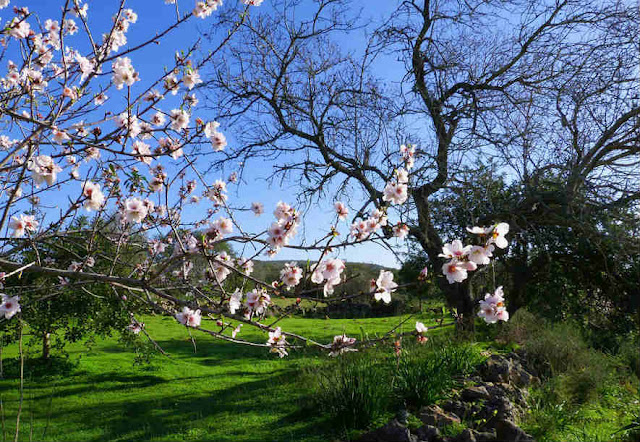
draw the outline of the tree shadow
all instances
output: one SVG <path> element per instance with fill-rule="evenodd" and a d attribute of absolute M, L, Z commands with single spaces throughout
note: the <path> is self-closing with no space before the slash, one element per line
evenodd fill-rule
<path fill-rule="evenodd" d="M 169 437 L 173 439 L 182 435 L 185 439 L 226 440 L 301 440 L 313 435 L 319 440 L 323 440 L 321 428 L 323 423 L 322 419 L 303 414 L 301 405 L 305 400 L 305 392 L 300 391 L 295 397 L 283 397 L 281 393 L 300 375 L 299 371 L 287 370 L 276 374 L 271 374 L 268 379 L 241 383 L 227 388 L 207 390 L 206 376 L 201 377 L 201 389 L 194 394 L 169 395 L 156 398 L 147 398 L 139 400 L 126 400 L 90 406 L 82 405 L 71 409 L 55 410 L 51 413 L 52 420 L 65 419 L 65 425 L 88 431 L 100 427 L 103 433 L 88 440 L 115 440 L 140 441 Z M 123 376 L 120 380 L 109 377 L 109 382 L 126 382 L 128 388 L 134 383 L 133 388 L 152 389 L 158 384 L 144 377 Z M 232 427 L 229 417 L 243 415 L 243 425 Z M 228 375 L 242 377 L 253 373 L 239 371 Z M 270 419 L 273 414 L 286 417 L 277 419 Z M 87 383 L 101 382 L 92 377 Z M 149 392 L 141 392 L 142 397 Z"/>

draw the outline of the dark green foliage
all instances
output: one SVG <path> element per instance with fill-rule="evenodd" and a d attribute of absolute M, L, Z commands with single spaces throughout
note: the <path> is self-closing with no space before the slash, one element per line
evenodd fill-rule
<path fill-rule="evenodd" d="M 638 408 L 638 379 L 633 373 L 625 355 L 621 354 L 616 355 L 606 354 L 590 346 L 577 325 L 570 323 L 553 323 L 542 319 L 521 308 L 504 327 L 501 339 L 522 344 L 528 365 L 541 376 L 542 384 L 531 389 L 530 401 L 531 411 L 523 424 L 524 428 L 538 440 L 545 441 L 595 441 L 626 440 L 622 433 L 614 435 L 633 408 Z"/>

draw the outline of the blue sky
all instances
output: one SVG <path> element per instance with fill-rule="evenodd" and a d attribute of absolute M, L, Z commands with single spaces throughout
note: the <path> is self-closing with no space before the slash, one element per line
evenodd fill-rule
<path fill-rule="evenodd" d="M 243 177 L 245 182 L 237 188 L 231 184 L 229 191 L 229 203 L 233 206 L 249 206 L 253 200 L 264 203 L 266 213 L 257 219 L 250 213 L 240 213 L 237 218 L 246 230 L 255 232 L 265 229 L 273 220 L 271 213 L 277 202 L 281 200 L 292 203 L 296 200 L 296 188 L 288 183 L 270 185 L 265 181 L 272 169 L 270 164 L 250 164 Z M 131 56 L 135 68 L 140 74 L 141 80 L 133 89 L 143 90 L 164 71 L 165 67 L 172 65 L 175 52 L 186 47 L 200 36 L 201 31 L 208 31 L 214 17 L 204 20 L 194 19 L 165 37 L 159 45 L 151 45 Z M 165 5 L 163 0 L 129 0 L 125 5 L 138 13 L 138 22 L 132 25 L 127 35 L 129 47 L 146 40 L 175 20 L 175 5 Z M 334 219 L 333 200 L 326 200 L 318 204 L 312 205 L 306 212 L 296 243 L 304 238 L 311 240 L 322 235 Z M 380 246 L 369 244 L 341 251 L 338 256 L 349 261 L 361 261 L 396 267 L 398 263 L 392 253 Z M 101 40 L 101 35 L 109 29 L 111 18 L 117 11 L 118 0 L 89 1 L 88 22 L 96 40 Z M 354 1 L 351 6 L 356 10 L 362 8 L 361 19 L 374 25 L 389 14 L 398 4 L 394 1 L 377 0 L 366 2 Z M 27 6 L 43 23 L 48 18 L 60 20 L 63 0 L 40 0 L 18 1 L 12 0 L 10 6 Z M 365 29 L 344 39 L 340 43 L 343 48 L 355 51 L 362 50 L 365 42 Z M 183 219 L 199 219 L 210 206 L 204 200 L 199 205 L 190 207 L 183 215 Z M 275 258 L 304 260 L 318 256 L 284 249 Z M 82 52 L 89 49 L 87 39 L 79 32 L 76 36 L 68 38 L 68 44 Z M 251 9 L 251 14 L 268 13 L 273 10 L 270 1 L 266 0 L 261 7 Z M 398 77 L 401 67 L 386 63 L 382 68 L 388 70 L 389 77 Z M 195 0 L 177 1 L 182 13 L 194 7 Z M 306 0 L 299 5 L 303 15 L 314 9 L 314 2 Z M 209 183 L 219 178 L 226 180 L 233 167 L 218 175 L 209 175 Z M 13 15 L 9 8 L 0 11 L 0 16 L 5 22 Z M 214 118 L 201 109 L 193 114 L 205 120 Z M 347 223 L 342 221 L 340 231 L 345 240 L 348 232 Z M 230 143 L 234 143 L 233 133 L 222 128 Z M 66 203 L 67 195 L 64 190 L 56 196 L 63 199 L 62 206 Z M 110 99 L 121 101 L 125 99 L 114 93 Z M 30 19 L 33 27 L 36 21 Z"/>

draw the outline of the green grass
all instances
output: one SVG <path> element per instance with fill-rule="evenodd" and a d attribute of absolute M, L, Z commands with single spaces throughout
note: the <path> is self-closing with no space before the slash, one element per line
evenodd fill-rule
<path fill-rule="evenodd" d="M 21 430 L 21 440 L 44 440 L 68 441 L 173 440 L 261 440 L 324 440 L 338 436 L 327 417 L 308 407 L 314 382 L 308 369 L 327 363 L 327 356 L 312 349 L 302 349 L 281 360 L 263 348 L 240 346 L 219 341 L 200 333 L 193 333 L 197 346 L 196 354 L 186 330 L 171 318 L 149 317 L 143 319 L 151 335 L 171 356 L 153 356 L 150 363 L 134 366 L 135 353 L 115 338 L 97 340 L 90 348 L 77 343 L 68 347 L 69 359 L 75 366 L 71 370 L 41 375 L 26 370 Z M 361 340 L 361 329 L 373 334 L 386 332 L 400 321 L 399 317 L 356 320 L 286 319 L 278 324 L 284 328 L 328 343 L 335 334 L 344 332 Z M 10 361 L 18 354 L 14 345 L 4 349 L 6 379 L 0 381 L 0 394 L 3 405 L 7 437 L 13 438 L 18 400 L 18 381 Z M 257 342 L 266 342 L 266 334 L 244 327 L 240 336 Z M 27 348 L 29 357 L 39 357 L 38 348 Z M 404 325 L 405 331 L 414 327 L 413 318 Z M 425 316 L 416 319 L 429 322 Z M 216 328 L 208 322 L 207 328 Z"/>

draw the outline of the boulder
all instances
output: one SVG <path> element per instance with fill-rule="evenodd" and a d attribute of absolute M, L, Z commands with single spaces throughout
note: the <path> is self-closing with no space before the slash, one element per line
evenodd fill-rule
<path fill-rule="evenodd" d="M 415 433 L 416 437 L 422 442 L 439 442 L 443 440 L 437 427 L 430 425 L 424 425 L 416 430 Z"/>
<path fill-rule="evenodd" d="M 477 442 L 477 441 L 474 434 L 472 430 L 468 429 L 465 429 L 459 434 L 455 437 L 451 439 L 451 442 Z"/>
<path fill-rule="evenodd" d="M 496 434 L 495 430 L 480 432 L 475 430 L 471 430 L 477 442 L 492 442 L 496 441 Z"/>
<path fill-rule="evenodd" d="M 382 427 L 363 435 L 359 440 L 361 442 L 417 442 L 418 438 L 410 433 L 409 429 L 394 418 L 389 423 Z"/>
<path fill-rule="evenodd" d="M 496 429 L 496 437 L 498 441 L 505 442 L 535 442 L 534 438 L 526 433 L 519 427 L 512 422 L 507 420 L 498 420 L 495 427 Z"/>
<path fill-rule="evenodd" d="M 445 411 L 453 413 L 460 417 L 464 417 L 468 414 L 469 410 L 469 404 L 458 400 L 448 400 L 442 403 L 442 407 Z"/>
<path fill-rule="evenodd" d="M 487 389 L 483 386 L 474 386 L 465 388 L 462 392 L 461 396 L 464 401 L 471 402 L 478 400 L 487 400 L 491 397 Z"/>
<path fill-rule="evenodd" d="M 483 380 L 491 382 L 502 382 L 509 383 L 509 376 L 512 366 L 512 362 L 499 355 L 492 355 L 484 362 L 483 362 L 479 368 L 479 372 Z"/>
<path fill-rule="evenodd" d="M 461 421 L 457 414 L 445 412 L 443 409 L 436 405 L 429 405 L 420 409 L 418 416 L 423 423 L 427 425 L 431 425 L 440 428 L 455 423 L 460 423 Z"/>

